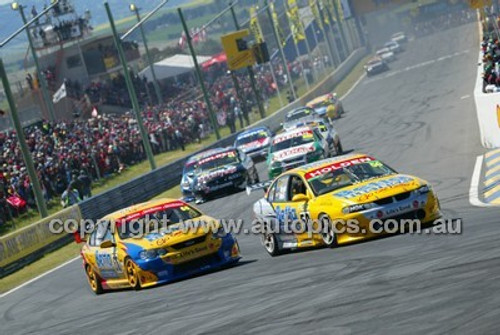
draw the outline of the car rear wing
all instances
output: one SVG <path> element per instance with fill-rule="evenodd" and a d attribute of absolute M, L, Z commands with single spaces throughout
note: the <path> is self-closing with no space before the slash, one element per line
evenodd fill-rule
<path fill-rule="evenodd" d="M 272 183 L 274 181 L 270 180 L 268 181 L 262 182 L 251 185 L 249 185 L 246 187 L 246 191 L 247 195 L 249 195 L 253 192 L 258 190 L 262 190 L 265 192 L 267 192 L 267 190 Z"/>

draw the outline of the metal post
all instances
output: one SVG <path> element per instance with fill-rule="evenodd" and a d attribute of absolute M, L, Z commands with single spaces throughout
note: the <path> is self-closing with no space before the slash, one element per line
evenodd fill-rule
<path fill-rule="evenodd" d="M 268 62 L 271 73 L 272 79 L 276 86 L 276 90 L 280 105 L 282 107 L 284 106 L 281 94 L 279 85 L 275 75 L 274 70 L 272 63 L 272 59 L 270 59 L 269 64 Z"/>
<path fill-rule="evenodd" d="M 325 42 L 332 67 L 335 67 L 335 59 L 333 55 L 333 47 L 331 43 L 329 33 L 328 35 L 324 26 L 325 24 L 324 15 L 320 7 L 319 2 L 320 1 L 316 1 L 316 4 L 319 15 L 320 13 L 320 17 L 319 19 L 323 21 L 319 23 L 318 24 L 320 29 L 321 29 L 323 36 L 323 38 Z M 329 23 L 333 25 L 333 21 Z"/>
<path fill-rule="evenodd" d="M 6 72 L 4 66 L 3 60 L 0 58 L 0 74 L 5 94 L 9 104 L 12 124 L 16 132 L 20 148 L 33 189 L 36 203 L 40 215 L 43 219 L 48 216 L 48 213 L 41 186 L 34 165 L 30 151 L 27 145 L 24 133 L 18 114 L 16 105 L 12 93 Z"/>
<path fill-rule="evenodd" d="M 241 94 L 241 90 L 239 84 L 236 74 L 234 71 L 229 71 L 232 78 L 236 95 L 241 104 L 243 116 L 246 122 L 247 126 L 251 125 L 250 124 L 249 117 L 249 111 L 245 97 Z"/>
<path fill-rule="evenodd" d="M 274 22 L 271 11 L 269 7 L 268 0 L 265 0 L 265 5 L 268 16 L 273 28 L 272 31 L 279 49 L 280 55 L 290 84 L 290 88 L 294 99 L 295 101 L 298 97 L 294 87 L 291 75 L 289 70 L 288 67 L 286 59 L 280 39 L 278 35 L 277 28 L 274 23 Z"/>
<path fill-rule="evenodd" d="M 311 65 L 310 70 L 313 76 L 313 81 L 317 79 L 315 79 L 316 76 L 314 72 L 313 66 L 314 62 L 314 58 L 312 58 L 312 50 L 310 46 L 307 34 L 307 27 L 304 27 L 304 34 L 306 47 Z M 313 30 L 313 36 L 314 34 L 314 29 Z M 314 28 L 314 26 L 312 27 Z"/>
<path fill-rule="evenodd" d="M 154 65 L 149 49 L 145 33 L 143 27 L 141 23 L 140 28 L 147 59 L 150 67 L 153 79 L 153 84 L 157 98 L 157 99 L 160 104 L 164 101 L 158 81 L 154 67 Z M 139 9 L 138 7 L 134 6 L 135 12 L 138 22 L 142 21 L 141 20 Z"/>
<path fill-rule="evenodd" d="M 256 83 L 255 76 L 252 66 L 248 66 L 247 69 L 248 74 L 250 78 L 252 89 L 256 98 L 261 118 L 264 118 L 266 113 L 265 114 L 265 109 L 262 101 L 262 97 Z M 236 14 L 234 10 L 233 4 L 230 4 L 230 9 L 233 19 L 236 30 L 240 30 L 240 26 L 237 19 Z"/>
<path fill-rule="evenodd" d="M 299 62 L 303 76 L 304 77 L 307 89 L 309 92 L 310 86 L 309 81 L 307 75 L 304 70 L 304 65 L 303 60 L 300 60 L 301 55 L 298 47 L 298 43 L 295 39 L 295 37 L 293 33 L 293 31 L 291 31 L 292 39 L 295 49 L 297 57 L 297 59 Z M 291 29 L 291 22 L 288 17 L 288 13 L 285 13 L 288 23 Z M 288 7 L 286 3 L 287 0 L 283 0 L 283 3 L 286 11 Z M 304 29 L 304 33 L 305 35 L 305 31 Z"/>
<path fill-rule="evenodd" d="M 48 92 L 48 87 L 46 79 L 41 70 L 37 54 L 33 42 L 29 28 L 28 26 L 26 30 L 27 34 L 28 40 L 32 55 L 35 67 L 38 74 L 38 77 L 42 92 L 43 98 L 48 109 L 50 121 L 55 121 L 56 117 L 55 116 L 55 112 L 53 103 L 51 98 Z M 24 13 L 24 7 L 21 5 L 19 5 L 19 10 L 24 26 L 28 23 Z"/>
<path fill-rule="evenodd" d="M 105 2 L 104 4 L 110 24 L 116 48 L 117 48 L 119 58 L 123 69 L 125 81 L 127 86 L 132 104 L 133 109 L 139 128 L 144 148 L 152 170 L 156 170 L 156 165 L 147 132 L 144 126 L 139 104 L 136 92 L 132 81 L 123 50 L 120 38 L 118 36 L 113 18 L 108 2 Z"/>
<path fill-rule="evenodd" d="M 178 8 L 178 13 L 186 36 L 186 40 L 192 56 L 194 64 L 198 79 L 199 80 L 206 104 L 210 119 L 216 135 L 217 140 L 219 140 L 220 136 L 217 122 L 207 90 L 205 86 L 204 79 L 203 75 L 198 62 L 194 48 L 192 44 L 192 39 L 184 17 L 181 8 Z"/>
<path fill-rule="evenodd" d="M 337 1 L 335 0 L 329 0 L 334 2 L 334 13 L 339 30 L 342 43 L 344 47 L 343 48 L 345 53 L 347 54 L 344 55 L 346 59 L 350 53 L 349 47 L 347 41 L 343 27 L 340 17 L 339 11 L 337 5 Z"/>

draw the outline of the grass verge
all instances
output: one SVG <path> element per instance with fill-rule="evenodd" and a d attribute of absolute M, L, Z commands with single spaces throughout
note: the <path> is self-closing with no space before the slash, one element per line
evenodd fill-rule
<path fill-rule="evenodd" d="M 0 294 L 24 283 L 42 274 L 75 257 L 79 254 L 80 246 L 73 243 L 48 254 L 39 260 L 6 277 L 2 278 L 0 285 Z M 142 173 L 149 171 L 149 167 L 146 161 L 131 168 L 118 177 L 111 179 L 102 185 L 97 187 L 93 192 L 98 193 L 122 183 Z M 363 66 L 367 58 L 364 58 L 358 64 L 344 80 L 339 83 L 334 90 L 341 96 L 345 94 L 359 78 L 363 72 Z M 180 151 L 172 153 L 163 154 L 156 156 L 158 166 L 164 165 L 173 160 L 188 154 L 188 150 L 192 151 L 200 149 L 211 141 L 215 140 L 214 135 L 204 141 L 200 144 L 193 144 L 189 146 L 185 152 Z M 154 198 L 181 198 L 180 188 L 178 186 L 165 191 Z M 279 101 L 277 97 L 273 97 L 269 103 L 269 109 L 274 112 L 278 110 L 280 106 Z M 298 80 L 296 84 L 301 97 L 306 91 L 303 81 Z M 229 133 L 228 128 L 221 129 L 221 136 L 225 136 Z M 258 121 L 258 116 L 252 112 L 252 122 Z M 281 93 L 285 99 L 286 90 Z"/>

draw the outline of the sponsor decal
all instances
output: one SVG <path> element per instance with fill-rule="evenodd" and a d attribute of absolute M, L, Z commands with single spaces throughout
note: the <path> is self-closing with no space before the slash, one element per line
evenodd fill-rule
<path fill-rule="evenodd" d="M 198 182 L 203 182 L 228 175 L 236 172 L 238 167 L 234 166 L 228 166 L 221 169 L 219 169 L 203 173 L 198 177 Z"/>
<path fill-rule="evenodd" d="M 118 220 L 116 225 L 119 226 L 124 223 L 132 220 L 136 220 L 141 218 L 149 214 L 152 214 L 163 210 L 175 208 L 179 208 L 182 210 L 189 210 L 189 207 L 183 202 L 179 201 L 176 201 L 172 202 L 157 206 L 153 207 L 140 211 L 138 211 L 129 215 Z"/>
<path fill-rule="evenodd" d="M 233 149 L 232 151 L 222 152 L 223 153 L 218 153 L 214 155 L 204 158 L 198 162 L 198 165 L 201 165 L 208 162 L 216 160 L 222 158 L 226 157 L 235 158 L 237 155 L 235 151 Z"/>
<path fill-rule="evenodd" d="M 315 149 L 314 150 L 314 145 L 309 145 L 305 146 L 301 146 L 283 150 L 273 154 L 274 161 L 275 160 L 282 160 L 288 157 L 295 156 L 301 154 L 305 154 L 309 152 L 313 152 Z"/>
<path fill-rule="evenodd" d="M 261 138 L 257 140 L 244 144 L 240 145 L 239 148 L 243 149 L 258 148 L 268 144 L 269 140 L 269 138 L 265 137 L 266 138 Z"/>
<path fill-rule="evenodd" d="M 359 158 L 351 159 L 339 162 L 336 162 L 329 165 L 326 165 L 310 171 L 305 174 L 306 180 L 319 177 L 325 174 L 344 168 L 368 162 L 375 161 L 372 157 L 365 156 Z"/>
<path fill-rule="evenodd" d="M 335 196 L 347 199 L 365 195 L 366 194 L 375 192 L 413 182 L 414 180 L 413 178 L 405 176 L 397 176 L 385 180 L 375 181 L 359 187 L 350 190 L 346 190 L 334 193 L 334 197 Z"/>
<path fill-rule="evenodd" d="M 307 130 L 303 130 L 287 133 L 279 136 L 274 139 L 273 144 L 277 144 L 285 141 L 291 139 L 299 137 L 308 138 L 312 138 L 313 134 L 312 130 L 308 129 Z"/>

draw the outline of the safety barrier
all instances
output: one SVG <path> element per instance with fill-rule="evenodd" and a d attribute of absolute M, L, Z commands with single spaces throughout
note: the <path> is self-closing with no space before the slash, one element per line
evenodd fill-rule
<path fill-rule="evenodd" d="M 186 157 L 177 160 L 167 165 L 140 176 L 130 181 L 84 201 L 78 205 L 7 236 L 0 238 L 0 277 L 12 272 L 31 262 L 48 250 L 52 250 L 70 241 L 71 237 L 67 234 L 53 235 L 48 231 L 48 222 L 53 219 L 73 219 L 82 218 L 96 220 L 110 213 L 131 205 L 146 201 L 170 188 L 179 185 Z M 304 104 L 315 97 L 332 91 L 339 82 L 344 79 L 367 53 L 366 48 L 361 48 L 354 51 L 333 73 L 317 85 L 300 99 L 282 108 L 276 112 L 252 125 L 252 127 L 264 125 L 275 131 L 279 129 L 286 113 Z M 237 134 L 232 134 L 206 147 L 198 152 L 212 148 L 232 146 Z"/>
<path fill-rule="evenodd" d="M 482 56 L 481 52 L 480 52 L 478 64 L 478 71 L 474 95 L 480 131 L 481 142 L 484 147 L 489 149 L 494 148 L 500 148 L 500 93 L 483 93 L 483 79 L 482 75 L 483 71 Z"/>
<path fill-rule="evenodd" d="M 0 278 L 12 272 L 41 257 L 47 252 L 54 250 L 71 241 L 72 236 L 66 233 L 58 234 L 53 234 L 50 230 L 49 224 L 53 220 L 58 219 L 63 222 L 70 219 L 80 221 L 82 217 L 78 206 L 74 205 L 42 220 L 5 236 L 0 237 Z"/>

